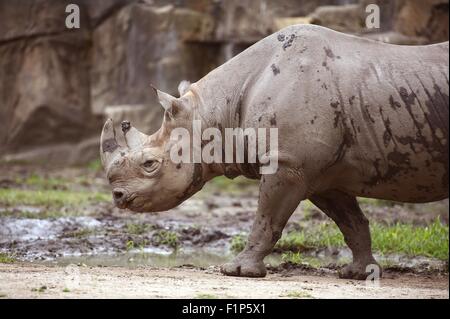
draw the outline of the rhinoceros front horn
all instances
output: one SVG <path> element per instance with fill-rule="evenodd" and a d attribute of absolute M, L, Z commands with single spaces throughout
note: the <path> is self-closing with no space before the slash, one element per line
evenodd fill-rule
<path fill-rule="evenodd" d="M 114 126 L 112 119 L 108 119 L 104 124 L 101 136 L 100 147 L 100 153 L 102 164 L 105 169 L 109 169 L 108 168 L 113 160 L 120 152 L 123 147 L 118 144 L 116 137 Z"/>

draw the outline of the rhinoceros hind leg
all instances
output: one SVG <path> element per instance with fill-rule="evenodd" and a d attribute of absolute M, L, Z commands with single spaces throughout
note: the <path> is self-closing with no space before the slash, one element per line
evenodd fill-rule
<path fill-rule="evenodd" d="M 280 167 L 276 174 L 269 175 L 265 175 L 261 178 L 258 208 L 255 220 L 245 248 L 232 262 L 224 264 L 221 268 L 221 272 L 226 275 L 233 276 L 258 277 L 264 277 L 266 274 L 266 270 L 263 260 L 265 256 L 269 254 L 280 237 L 283 229 L 289 218 L 302 199 L 304 200 L 305 188 L 303 175 L 299 171 L 292 169 Z"/>
<path fill-rule="evenodd" d="M 373 270 L 373 266 L 367 269 L 368 265 L 377 265 L 381 277 L 381 268 L 373 257 L 371 249 L 371 239 L 368 221 L 361 210 L 355 197 L 338 191 L 330 191 L 322 194 L 311 196 L 310 200 L 337 224 L 344 236 L 345 241 L 351 250 L 353 255 L 353 262 L 342 269 L 339 274 L 340 278 L 355 279 L 364 281 Z"/>

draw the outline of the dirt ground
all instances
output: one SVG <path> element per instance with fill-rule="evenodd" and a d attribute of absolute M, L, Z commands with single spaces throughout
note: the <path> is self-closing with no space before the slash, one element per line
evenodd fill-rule
<path fill-rule="evenodd" d="M 227 277 L 219 274 L 218 269 L 198 270 L 200 269 L 142 267 L 134 269 L 119 267 L 79 267 L 72 269 L 57 266 L 51 267 L 27 264 L 16 264 L 12 265 L 0 265 L 0 294 L 7 298 L 271 298 L 362 298 L 366 299 L 387 298 L 449 298 L 448 278 L 415 276 L 410 274 L 390 276 L 380 281 L 379 286 L 368 285 L 364 282 L 337 279 L 335 275 L 281 274 L 270 274 L 265 278 L 258 279 Z M 71 289 L 66 288 L 71 284 Z"/>

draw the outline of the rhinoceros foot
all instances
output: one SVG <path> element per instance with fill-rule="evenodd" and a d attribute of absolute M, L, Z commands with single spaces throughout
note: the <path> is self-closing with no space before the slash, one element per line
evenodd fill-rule
<path fill-rule="evenodd" d="M 371 273 L 373 275 L 374 267 L 378 267 L 377 270 L 378 270 L 379 278 L 381 278 L 382 273 L 381 268 L 377 262 L 374 260 L 367 263 L 352 263 L 342 268 L 339 272 L 339 278 L 346 279 L 362 280 L 366 280 Z"/>
<path fill-rule="evenodd" d="M 225 275 L 229 276 L 252 277 L 265 277 L 267 272 L 264 263 L 261 261 L 257 262 L 250 260 L 234 260 L 234 261 L 222 265 L 220 271 Z"/>

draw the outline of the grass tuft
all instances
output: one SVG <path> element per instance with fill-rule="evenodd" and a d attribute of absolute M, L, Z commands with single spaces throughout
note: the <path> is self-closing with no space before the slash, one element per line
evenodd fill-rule
<path fill-rule="evenodd" d="M 180 244 L 179 241 L 178 234 L 174 232 L 166 230 L 159 230 L 153 235 L 153 239 L 156 245 L 165 245 L 171 247 L 175 249 L 178 248 L 179 244 Z"/>
<path fill-rule="evenodd" d="M 35 190 L 13 189 L 0 189 L 0 202 L 5 205 L 11 205 L 9 206 L 20 205 L 42 206 L 58 208 L 68 205 L 74 205 L 87 204 L 91 202 L 105 202 L 110 201 L 110 195 L 104 193 L 76 192 L 61 190 Z"/>
<path fill-rule="evenodd" d="M 140 235 L 144 234 L 153 229 L 153 225 L 136 223 L 131 223 L 131 222 L 126 224 L 126 232 L 130 234 L 139 235 Z"/>
<path fill-rule="evenodd" d="M 36 188 L 43 189 L 58 189 L 65 188 L 68 182 L 67 180 L 60 178 L 54 178 L 56 177 L 49 178 L 45 178 L 45 177 L 34 174 L 32 174 L 32 175 L 24 179 L 19 179 L 15 182 Z"/>
<path fill-rule="evenodd" d="M 371 224 L 372 246 L 374 251 L 383 254 L 391 254 L 395 253 L 411 256 L 423 256 L 445 260 L 449 260 L 449 226 L 436 219 L 432 224 L 425 226 L 416 226 L 409 224 L 404 224 L 398 223 L 391 225 L 387 225 L 375 222 Z M 340 248 L 345 246 L 345 242 L 342 234 L 336 225 L 330 222 L 325 222 L 300 231 L 291 232 L 281 238 L 275 246 L 275 251 L 286 252 L 302 252 L 311 249 L 334 247 Z M 231 245 L 231 249 L 235 252 L 241 251 L 245 246 L 245 240 L 242 235 L 238 235 L 232 238 Z M 300 260 L 301 256 L 291 255 L 284 257 L 288 259 L 296 258 Z"/>
<path fill-rule="evenodd" d="M 240 234 L 232 237 L 230 247 L 231 251 L 237 253 L 241 251 L 245 248 L 246 242 L 246 236 L 242 234 Z"/>
<path fill-rule="evenodd" d="M 285 297 L 298 299 L 305 298 L 314 298 L 311 294 L 305 291 L 290 291 L 285 293 L 279 296 L 281 297 Z"/>
<path fill-rule="evenodd" d="M 397 223 L 391 226 L 387 226 L 375 223 L 371 226 L 372 242 L 374 250 L 384 254 L 389 253 L 400 253 L 411 256 L 422 256 L 436 258 L 442 260 L 449 260 L 449 226 L 444 224 L 437 218 L 432 224 L 420 227 L 409 224 L 403 224 Z"/>
<path fill-rule="evenodd" d="M 0 253 L 0 263 L 7 264 L 14 263 L 16 260 L 14 256 L 10 254 L 4 253 Z"/>

